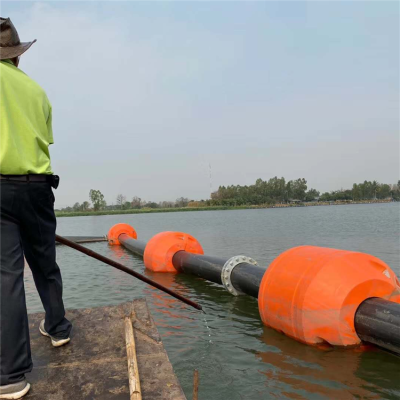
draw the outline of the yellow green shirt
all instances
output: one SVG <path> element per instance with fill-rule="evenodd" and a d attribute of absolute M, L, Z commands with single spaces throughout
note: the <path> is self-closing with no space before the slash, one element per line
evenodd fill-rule
<path fill-rule="evenodd" d="M 43 174 L 52 174 L 49 150 L 49 145 L 53 143 L 52 120 L 52 110 L 51 105 L 44 90 L 9 60 L 1 60 L 0 65 L 0 173 L 6 175 Z"/>

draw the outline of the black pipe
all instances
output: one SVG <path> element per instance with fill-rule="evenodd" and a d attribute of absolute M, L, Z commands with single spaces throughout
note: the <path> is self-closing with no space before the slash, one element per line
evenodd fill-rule
<path fill-rule="evenodd" d="M 178 271 L 194 275 L 222 285 L 221 276 L 222 269 L 227 260 L 220 258 L 209 256 L 193 254 L 183 251 L 179 251 L 174 256 L 172 261 L 174 266 Z M 247 263 L 241 263 L 234 268 L 231 273 L 231 281 L 234 287 L 238 291 L 256 298 L 258 298 L 258 292 L 261 281 L 266 269 L 264 268 Z"/>
<path fill-rule="evenodd" d="M 355 329 L 360 339 L 364 342 L 371 343 L 395 353 L 400 354 L 400 304 L 380 298 L 369 298 L 362 303 L 358 308 L 355 315 Z"/>
<path fill-rule="evenodd" d="M 265 267 L 256 266 L 252 264 L 243 263 L 236 266 L 233 270 L 231 274 L 231 281 L 234 287 L 242 292 L 255 298 L 258 298 L 258 294 L 261 281 L 265 273 L 266 269 Z"/>
<path fill-rule="evenodd" d="M 138 255 L 143 257 L 145 248 L 147 243 L 130 238 L 129 236 L 125 234 L 121 234 L 118 238 L 118 239 L 123 246 L 132 252 Z"/>
<path fill-rule="evenodd" d="M 173 256 L 172 262 L 175 268 L 180 272 L 197 276 L 218 284 L 222 285 L 221 277 L 221 273 L 223 265 L 225 264 L 226 260 L 219 258 L 215 257 L 196 254 L 189 253 L 184 251 L 179 251 Z"/>

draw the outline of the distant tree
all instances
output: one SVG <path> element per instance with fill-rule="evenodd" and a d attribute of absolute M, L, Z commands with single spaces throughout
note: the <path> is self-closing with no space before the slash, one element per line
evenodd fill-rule
<path fill-rule="evenodd" d="M 122 209 L 122 207 L 126 201 L 126 197 L 122 194 L 118 194 L 116 199 L 116 203 L 119 208 Z"/>
<path fill-rule="evenodd" d="M 362 198 L 368 200 L 368 199 L 372 199 L 374 197 L 374 193 L 375 185 L 370 181 L 365 181 L 363 182 L 365 183 L 361 184 L 362 192 Z"/>
<path fill-rule="evenodd" d="M 293 197 L 294 199 L 303 200 L 305 199 L 305 197 L 307 189 L 307 182 L 304 178 L 300 178 L 294 181 L 293 180 L 292 189 Z"/>
<path fill-rule="evenodd" d="M 286 185 L 285 180 L 283 177 L 279 179 L 276 175 L 275 177 L 270 179 L 268 182 L 268 196 L 276 202 L 282 203 L 285 199 L 285 194 L 286 190 L 285 189 Z"/>
<path fill-rule="evenodd" d="M 391 196 L 391 189 L 389 185 L 387 184 L 380 184 L 377 190 L 377 198 L 380 199 L 385 199 Z"/>
<path fill-rule="evenodd" d="M 125 203 L 123 205 L 123 209 L 127 210 L 130 209 L 131 209 L 131 202 L 127 201 L 125 201 Z"/>
<path fill-rule="evenodd" d="M 348 189 L 343 191 L 344 199 L 347 200 L 352 200 L 353 196 L 352 195 L 352 190 Z"/>
<path fill-rule="evenodd" d="M 353 200 L 357 200 L 361 199 L 361 189 L 358 184 L 354 183 L 353 185 L 352 192 L 352 198 Z"/>
<path fill-rule="evenodd" d="M 104 200 L 104 196 L 99 190 L 95 190 L 91 189 L 89 193 L 89 198 L 91 201 L 93 205 L 94 210 L 97 211 L 103 208 L 105 208 L 106 204 L 106 201 Z"/>
<path fill-rule="evenodd" d="M 90 204 L 88 201 L 84 201 L 81 206 L 82 211 L 86 211 L 89 210 Z"/>
<path fill-rule="evenodd" d="M 159 203 L 159 207 L 164 208 L 172 208 L 174 207 L 174 203 L 170 201 L 164 201 Z"/>
<path fill-rule="evenodd" d="M 374 180 L 371 185 L 371 191 L 373 195 L 373 198 L 376 199 L 377 197 L 377 192 L 379 188 L 379 183 L 375 180 Z"/>
<path fill-rule="evenodd" d="M 391 194 L 393 199 L 396 200 L 400 200 L 400 181 L 397 182 L 399 183 L 392 185 L 392 189 Z"/>
<path fill-rule="evenodd" d="M 80 206 L 79 202 L 76 202 L 73 206 L 72 208 L 74 209 L 72 210 L 76 212 L 81 210 L 81 204 Z"/>
<path fill-rule="evenodd" d="M 132 198 L 131 207 L 134 209 L 140 209 L 142 204 L 142 201 L 140 197 L 135 196 Z"/>
<path fill-rule="evenodd" d="M 154 202 L 150 202 L 152 201 L 148 202 L 145 205 L 145 207 L 150 208 L 158 208 L 158 204 Z"/>
<path fill-rule="evenodd" d="M 285 201 L 288 202 L 288 200 L 293 198 L 294 193 L 293 192 L 293 181 L 288 181 L 286 185 L 285 192 Z"/>
<path fill-rule="evenodd" d="M 329 192 L 326 192 L 321 195 L 320 196 L 319 200 L 324 202 L 329 201 L 331 201 L 332 200 L 331 195 Z"/>
<path fill-rule="evenodd" d="M 305 195 L 305 201 L 312 201 L 316 200 L 320 196 L 320 192 L 315 189 L 311 189 L 307 191 Z"/>
<path fill-rule="evenodd" d="M 177 199 L 175 204 L 176 204 L 177 207 L 186 207 L 188 205 L 189 201 L 189 199 L 187 198 L 181 197 Z"/>

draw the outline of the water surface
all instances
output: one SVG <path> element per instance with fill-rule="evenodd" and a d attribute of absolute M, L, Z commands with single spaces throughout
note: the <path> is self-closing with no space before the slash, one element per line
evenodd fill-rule
<path fill-rule="evenodd" d="M 187 396 L 191 398 L 193 371 L 196 367 L 200 374 L 200 400 L 268 399 L 272 398 L 287 399 L 400 399 L 400 358 L 375 349 L 353 350 L 332 349 L 322 350 L 301 344 L 263 326 L 260 320 L 256 300 L 247 296 L 233 297 L 220 286 L 191 276 L 168 274 L 154 274 L 145 270 L 141 259 L 118 247 L 109 247 L 105 242 L 85 245 L 104 255 L 115 259 L 203 305 L 206 315 L 191 309 L 165 294 L 144 284 L 125 274 L 66 247 L 57 247 L 57 258 L 64 278 L 64 299 L 67 308 L 81 308 L 116 304 L 130 300 L 135 297 L 146 297 L 174 369 Z M 262 265 L 267 266 L 279 254 L 290 247 L 307 244 L 367 252 L 382 259 L 400 276 L 399 232 L 400 220 L 400 204 L 383 204 L 334 206 L 281 209 L 195 212 L 62 218 L 58 219 L 58 235 L 104 235 L 114 223 L 125 222 L 135 227 L 141 240 L 147 240 L 160 231 L 173 230 L 190 233 L 200 241 L 206 254 L 224 257 L 243 254 L 253 257 Z M 29 313 L 43 310 L 28 270 L 25 279 Z"/>

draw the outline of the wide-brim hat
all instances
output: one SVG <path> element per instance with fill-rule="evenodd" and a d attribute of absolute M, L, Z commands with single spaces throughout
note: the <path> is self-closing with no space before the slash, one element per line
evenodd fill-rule
<path fill-rule="evenodd" d="M 26 52 L 36 41 L 36 39 L 30 42 L 21 42 L 18 34 L 16 29 L 10 19 L 11 18 L 4 18 L 0 17 L 0 60 L 11 59 L 19 56 Z"/>

